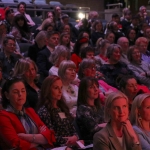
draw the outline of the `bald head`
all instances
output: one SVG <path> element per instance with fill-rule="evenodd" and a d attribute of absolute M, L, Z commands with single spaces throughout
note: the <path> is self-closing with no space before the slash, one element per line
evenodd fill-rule
<path fill-rule="evenodd" d="M 119 44 L 121 46 L 123 53 L 126 53 L 129 48 L 129 42 L 127 38 L 126 37 L 122 37 L 118 39 L 117 44 Z"/>

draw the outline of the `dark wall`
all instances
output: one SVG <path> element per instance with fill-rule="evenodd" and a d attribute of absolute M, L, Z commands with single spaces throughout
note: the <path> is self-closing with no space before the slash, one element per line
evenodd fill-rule
<path fill-rule="evenodd" d="M 92 11 L 93 10 L 100 11 L 104 11 L 104 0 L 59 0 L 59 2 L 65 5 L 66 4 L 74 4 L 80 7 L 90 7 Z M 46 0 L 48 1 L 50 0 Z"/>

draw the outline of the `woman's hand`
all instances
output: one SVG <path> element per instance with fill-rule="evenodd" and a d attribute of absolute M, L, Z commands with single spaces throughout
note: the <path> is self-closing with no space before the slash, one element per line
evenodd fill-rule
<path fill-rule="evenodd" d="M 64 137 L 62 138 L 67 139 L 66 145 L 69 146 L 76 145 L 76 141 L 78 140 L 78 137 L 74 135 L 75 136 L 68 137 Z"/>
<path fill-rule="evenodd" d="M 122 122 L 122 124 L 126 129 L 128 133 L 133 139 L 134 143 L 138 143 L 139 141 L 137 136 L 129 120 L 125 120 L 127 121 Z"/>
<path fill-rule="evenodd" d="M 108 124 L 106 123 L 102 123 L 98 125 L 99 127 L 103 128 Z"/>

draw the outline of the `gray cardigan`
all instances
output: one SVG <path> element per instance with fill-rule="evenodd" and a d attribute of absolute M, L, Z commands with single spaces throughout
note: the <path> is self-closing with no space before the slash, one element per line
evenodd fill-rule
<path fill-rule="evenodd" d="M 150 64 L 147 63 L 143 61 L 142 60 L 140 64 L 134 63 L 133 62 L 128 65 L 129 69 L 132 70 L 137 78 L 141 83 L 142 84 L 146 85 L 146 87 L 147 85 L 149 89 L 150 87 Z M 146 73 L 146 76 L 142 76 L 141 73 Z"/>

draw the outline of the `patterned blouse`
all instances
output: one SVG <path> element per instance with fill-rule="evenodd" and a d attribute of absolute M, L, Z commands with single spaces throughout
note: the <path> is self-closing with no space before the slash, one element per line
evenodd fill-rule
<path fill-rule="evenodd" d="M 66 139 L 62 138 L 64 137 L 73 136 L 73 135 L 77 135 L 75 129 L 73 125 L 68 118 L 66 118 L 65 114 L 62 112 L 60 108 L 53 108 L 51 112 L 49 112 L 45 106 L 43 106 L 39 109 L 38 114 L 41 119 L 49 129 L 53 129 L 55 132 L 56 142 L 56 146 L 62 146 L 66 143 Z"/>
<path fill-rule="evenodd" d="M 99 109 L 98 110 L 95 106 L 93 107 L 85 105 L 81 105 L 77 108 L 76 119 L 81 135 L 81 138 L 86 142 L 90 143 L 92 142 L 94 133 L 98 132 L 98 131 L 102 128 L 98 126 L 99 124 L 104 123 L 104 113 L 103 108 Z"/>

